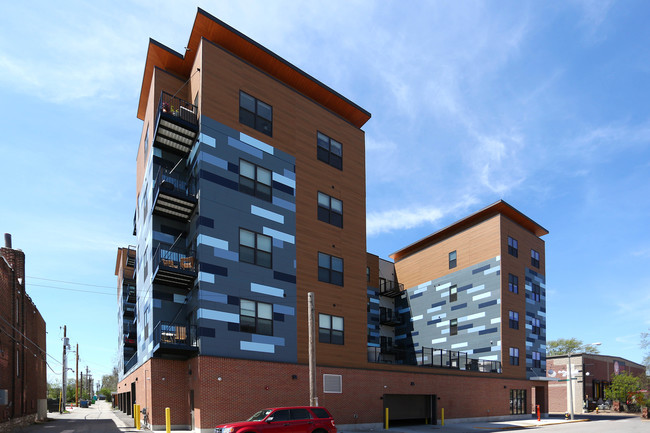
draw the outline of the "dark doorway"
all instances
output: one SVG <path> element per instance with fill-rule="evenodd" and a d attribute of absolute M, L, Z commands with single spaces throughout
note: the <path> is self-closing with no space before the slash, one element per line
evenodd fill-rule
<path fill-rule="evenodd" d="M 190 416 L 191 422 L 191 430 L 195 430 L 194 406 L 194 390 L 190 390 L 189 395 Z"/>
<path fill-rule="evenodd" d="M 388 409 L 389 427 L 397 426 L 414 425 L 437 424 L 436 409 L 436 399 L 435 395 L 403 394 L 385 394 L 383 397 L 383 407 L 384 411 L 383 415 L 384 419 L 386 415 L 386 409 Z"/>
<path fill-rule="evenodd" d="M 132 382 L 131 385 L 130 403 L 131 409 L 135 403 L 136 405 L 136 387 L 135 382 Z M 135 417 L 135 414 L 132 415 Z"/>

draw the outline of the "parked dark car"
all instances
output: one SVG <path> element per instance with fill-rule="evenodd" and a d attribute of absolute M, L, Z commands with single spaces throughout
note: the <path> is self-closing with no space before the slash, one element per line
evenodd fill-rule
<path fill-rule="evenodd" d="M 264 409 L 258 412 L 245 421 L 228 423 L 216 426 L 213 433 L 337 433 L 335 423 L 330 413 L 324 407 L 308 407 L 285 407 Z"/>

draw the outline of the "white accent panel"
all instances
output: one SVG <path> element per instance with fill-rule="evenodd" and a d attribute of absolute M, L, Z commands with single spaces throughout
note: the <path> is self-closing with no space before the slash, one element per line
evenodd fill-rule
<path fill-rule="evenodd" d="M 447 289 L 451 286 L 451 282 L 450 282 L 443 284 L 437 287 L 436 286 L 436 291 L 440 291 L 446 289 Z"/>
<path fill-rule="evenodd" d="M 295 237 L 292 235 L 272 229 L 267 227 L 263 227 L 263 234 L 292 244 L 295 244 Z"/>
<path fill-rule="evenodd" d="M 284 216 L 259 207 L 251 204 L 251 214 L 265 218 L 269 220 L 284 224 Z"/>
<path fill-rule="evenodd" d="M 411 321 L 415 321 L 423 319 L 423 315 L 417 315 L 419 316 L 415 316 L 411 318 Z"/>
<path fill-rule="evenodd" d="M 453 349 L 461 348 L 463 347 L 467 347 L 468 345 L 467 341 L 462 343 L 452 344 L 451 347 Z"/>
<path fill-rule="evenodd" d="M 473 296 L 472 299 L 474 301 L 475 301 L 486 298 L 491 296 L 491 292 L 486 292 L 481 294 Z"/>
<path fill-rule="evenodd" d="M 500 317 L 496 318 L 491 319 L 490 323 L 493 324 L 497 324 L 501 322 L 501 321 Z"/>
<path fill-rule="evenodd" d="M 200 139 L 200 141 L 214 148 L 215 146 L 216 148 L 216 139 L 212 137 L 205 134 L 201 134 Z"/>
<path fill-rule="evenodd" d="M 220 311 L 210 310 L 201 308 L 197 310 L 197 317 L 207 319 L 227 322 L 234 323 L 240 323 L 239 315 L 237 314 L 229 313 Z"/>
<path fill-rule="evenodd" d="M 498 257 L 497 255 L 495 259 L 497 260 L 495 261 L 500 261 L 500 254 Z"/>
<path fill-rule="evenodd" d="M 419 285 L 418 284 L 418 288 L 422 288 L 427 287 L 431 285 L 431 281 L 428 282 L 424 283 L 423 283 Z"/>
<path fill-rule="evenodd" d="M 240 141 L 250 145 L 256 148 L 272 155 L 274 154 L 274 148 L 271 146 L 245 134 L 240 132 Z"/>
<path fill-rule="evenodd" d="M 183 295 L 179 294 L 173 294 L 173 302 L 176 303 L 184 303 L 186 299 L 187 298 Z"/>
<path fill-rule="evenodd" d="M 498 355 L 491 355 L 489 356 L 480 356 L 479 359 L 493 361 L 497 361 L 498 359 Z"/>
<path fill-rule="evenodd" d="M 225 250 L 228 250 L 229 245 L 227 241 L 206 235 L 200 234 L 197 238 L 197 243 L 199 244 L 206 245 Z"/>
<path fill-rule="evenodd" d="M 486 275 L 494 273 L 500 270 L 500 266 L 496 266 L 484 271 L 484 275 Z"/>
<path fill-rule="evenodd" d="M 486 328 L 485 324 L 480 326 L 471 328 L 466 331 L 469 333 L 473 333 L 485 330 Z"/>
<path fill-rule="evenodd" d="M 273 172 L 272 177 L 273 180 L 288 186 L 294 189 L 295 189 L 295 180 L 291 179 L 279 174 L 280 173 Z"/>
<path fill-rule="evenodd" d="M 435 315 L 431 317 L 431 320 L 435 320 L 445 318 L 447 314 L 445 313 L 440 313 L 442 314 Z"/>
<path fill-rule="evenodd" d="M 203 272 L 200 271 L 199 274 L 199 281 L 204 282 L 213 283 L 215 282 L 215 278 L 214 274 Z"/>
<path fill-rule="evenodd" d="M 439 311 L 442 309 L 442 306 L 438 306 L 438 307 L 431 308 L 427 310 L 428 315 L 429 314 L 434 312 Z"/>
<path fill-rule="evenodd" d="M 480 312 L 482 313 L 478 313 L 463 317 L 458 319 L 458 322 L 467 321 L 483 317 L 485 317 L 486 313 L 484 312 Z"/>
<path fill-rule="evenodd" d="M 437 327 L 449 326 L 450 322 L 449 320 L 445 320 L 447 321 L 443 321 L 436 324 L 436 328 Z"/>
<path fill-rule="evenodd" d="M 484 285 L 481 285 L 474 287 L 467 290 L 467 294 L 472 293 L 485 289 L 485 287 Z"/>
<path fill-rule="evenodd" d="M 272 296 L 283 298 L 284 296 L 284 290 L 279 288 L 264 285 L 251 282 L 250 287 L 251 291 L 253 292 L 265 294 Z"/>
<path fill-rule="evenodd" d="M 436 344 L 443 343 L 447 341 L 447 339 L 448 338 L 445 337 L 441 338 L 433 339 L 431 342 L 431 344 Z"/>
<path fill-rule="evenodd" d="M 251 351 L 267 353 L 275 353 L 275 346 L 271 344 L 259 343 L 250 342 L 244 341 L 240 341 L 240 349 L 244 351 Z"/>
<path fill-rule="evenodd" d="M 423 287 L 425 288 L 420 288 L 415 290 L 413 293 L 414 294 L 422 293 L 427 291 L 427 287 Z"/>

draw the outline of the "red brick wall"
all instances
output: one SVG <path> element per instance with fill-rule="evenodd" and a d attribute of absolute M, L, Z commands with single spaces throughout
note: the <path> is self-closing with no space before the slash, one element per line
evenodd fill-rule
<path fill-rule="evenodd" d="M 145 369 L 151 369 L 151 377 L 147 382 L 155 401 L 149 406 L 153 425 L 164 425 L 164 407 L 171 407 L 171 425 L 190 425 L 189 392 L 194 389 L 195 413 L 195 426 L 202 428 L 211 428 L 221 423 L 245 419 L 261 408 L 292 405 L 309 405 L 309 388 L 308 369 L 306 365 L 253 361 L 201 356 L 187 361 L 152 359 L 121 383 L 117 391 L 130 390 L 130 384 L 137 375 L 142 382 Z M 329 408 L 338 424 L 369 423 L 381 423 L 383 415 L 383 394 L 436 394 L 438 418 L 443 407 L 447 418 L 462 418 L 509 415 L 509 389 L 527 389 L 527 413 L 532 412 L 535 401 L 534 386 L 542 387 L 542 395 L 547 396 L 546 383 L 514 379 L 490 378 L 432 374 L 431 370 L 421 373 L 318 367 L 317 378 L 319 404 Z M 342 374 L 343 390 L 342 394 L 323 394 L 322 389 L 322 374 Z M 145 404 L 138 398 L 140 404 Z"/>

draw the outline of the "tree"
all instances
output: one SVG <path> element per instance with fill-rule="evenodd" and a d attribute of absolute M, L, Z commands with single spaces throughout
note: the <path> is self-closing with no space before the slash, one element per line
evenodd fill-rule
<path fill-rule="evenodd" d="M 58 400 L 60 396 L 61 391 L 61 387 L 60 383 L 55 380 L 51 382 L 49 380 L 47 383 L 47 393 L 48 391 L 47 398 L 50 399 L 54 399 Z"/>
<path fill-rule="evenodd" d="M 643 363 L 646 367 L 646 374 L 650 374 L 650 332 L 643 332 L 645 333 L 641 333 L 641 348 L 645 350 L 645 356 L 643 360 Z"/>
<path fill-rule="evenodd" d="M 113 367 L 113 370 L 111 374 L 102 376 L 102 388 L 107 389 L 114 392 L 117 391 L 117 388 L 119 376 L 119 372 L 117 367 Z"/>
<path fill-rule="evenodd" d="M 106 399 L 107 402 L 111 402 L 112 392 L 111 390 L 105 387 L 103 387 L 99 392 L 99 394 L 104 395 Z"/>
<path fill-rule="evenodd" d="M 626 372 L 622 372 L 621 374 L 615 375 L 609 387 L 605 389 L 605 398 L 613 400 L 618 400 L 622 403 L 629 404 L 632 397 L 634 395 L 641 389 L 641 379 Z"/>
<path fill-rule="evenodd" d="M 594 346 L 584 344 L 581 340 L 574 338 L 568 339 L 558 339 L 547 342 L 547 347 L 546 351 L 547 356 L 564 355 L 570 353 L 587 353 L 596 354 L 600 353 L 598 348 Z"/>

